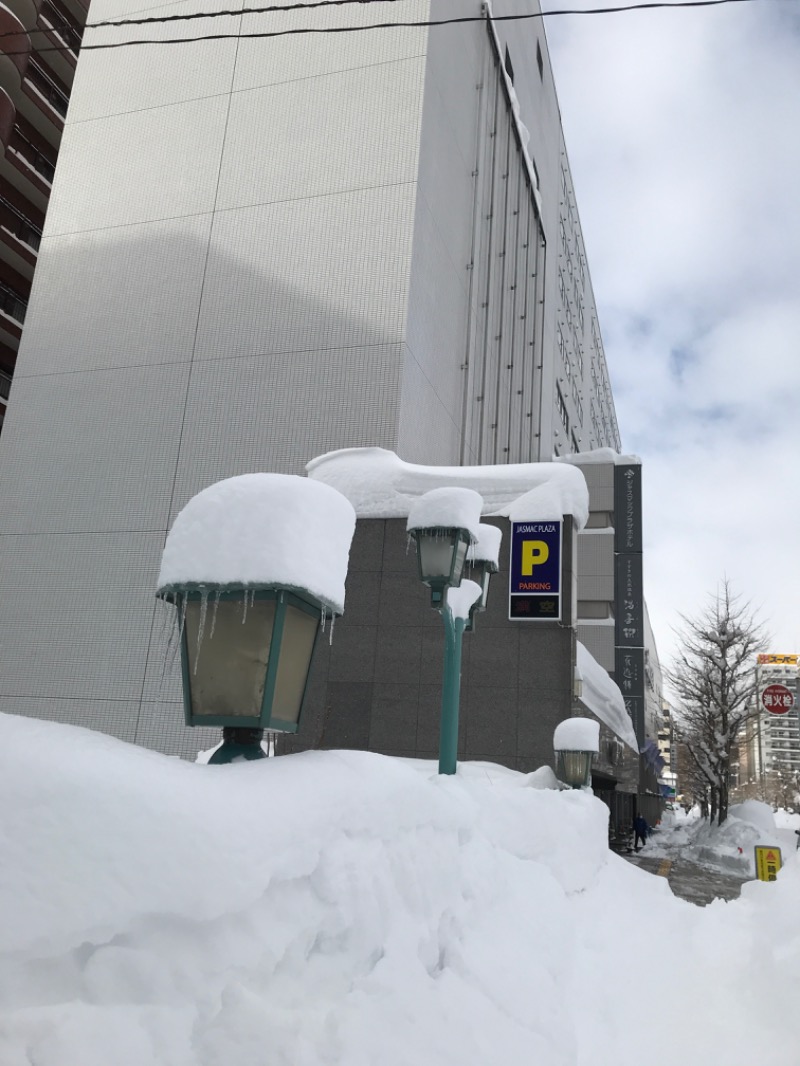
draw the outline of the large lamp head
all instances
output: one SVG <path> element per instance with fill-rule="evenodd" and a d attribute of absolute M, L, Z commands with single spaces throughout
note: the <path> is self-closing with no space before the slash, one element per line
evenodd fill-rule
<path fill-rule="evenodd" d="M 483 501 L 481 497 L 471 489 L 455 488 L 439 488 L 426 493 L 414 501 L 409 514 L 407 530 L 415 540 L 420 580 L 431 588 L 433 604 L 441 603 L 445 589 L 460 585 L 469 546 L 476 541 Z"/>
<path fill-rule="evenodd" d="M 556 764 L 555 769 L 556 777 L 572 788 L 577 789 L 590 786 L 591 781 L 591 770 L 594 757 L 599 751 L 599 723 L 594 720 L 580 717 L 565 720 L 555 728 L 553 742 Z"/>
<path fill-rule="evenodd" d="M 323 603 L 295 590 L 276 588 L 195 587 L 183 586 L 160 591 L 161 597 L 176 604 L 178 610 L 185 717 L 187 725 L 268 729 L 296 733 L 321 621 L 327 613 Z"/>

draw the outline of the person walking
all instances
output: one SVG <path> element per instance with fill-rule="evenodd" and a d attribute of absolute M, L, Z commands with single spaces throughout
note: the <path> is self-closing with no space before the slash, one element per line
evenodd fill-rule
<path fill-rule="evenodd" d="M 642 848 L 645 844 L 649 828 L 648 824 L 641 814 L 637 814 L 633 822 L 633 827 L 635 836 L 634 845 L 634 850 L 638 852 L 639 848 L 639 840 L 641 839 Z"/>

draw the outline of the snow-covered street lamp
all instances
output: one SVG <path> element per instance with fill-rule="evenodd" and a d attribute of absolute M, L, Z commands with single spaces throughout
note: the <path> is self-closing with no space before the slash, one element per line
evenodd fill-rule
<path fill-rule="evenodd" d="M 481 595 L 470 610 L 466 631 L 473 631 L 475 614 L 487 610 L 489 587 L 491 575 L 499 571 L 499 556 L 502 539 L 502 531 L 498 528 L 481 522 L 478 529 L 478 538 L 468 549 L 464 572 L 464 577 L 478 584 L 481 589 Z"/>
<path fill-rule="evenodd" d="M 589 787 L 591 780 L 591 770 L 594 757 L 599 751 L 599 723 L 592 719 L 578 717 L 565 720 L 558 724 L 554 732 L 553 743 L 555 755 L 555 773 L 557 778 L 574 789 Z"/>
<path fill-rule="evenodd" d="M 415 538 L 421 580 L 431 588 L 431 604 L 439 609 L 445 626 L 445 640 L 439 752 L 439 774 L 455 774 L 457 757 L 462 637 L 473 606 L 482 596 L 482 587 L 472 580 L 461 580 L 468 548 L 478 541 L 480 518 L 483 502 L 478 493 L 466 488 L 439 488 L 426 493 L 417 499 L 410 509 L 407 530 Z"/>
<path fill-rule="evenodd" d="M 210 759 L 211 764 L 264 757 L 261 746 L 264 730 L 297 732 L 317 636 L 324 621 L 342 613 L 349 550 L 355 526 L 355 512 L 345 497 L 329 486 L 301 477 L 262 473 L 231 478 L 215 484 L 193 497 L 177 516 L 165 543 L 157 595 L 177 608 L 186 725 L 223 727 L 223 744 Z"/>

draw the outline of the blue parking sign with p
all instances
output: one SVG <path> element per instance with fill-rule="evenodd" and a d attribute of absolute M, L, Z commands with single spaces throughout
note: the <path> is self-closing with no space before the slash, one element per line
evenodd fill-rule
<path fill-rule="evenodd" d="M 509 601 L 509 618 L 518 620 L 559 621 L 561 616 L 561 567 L 562 521 L 544 522 L 512 522 Z"/>

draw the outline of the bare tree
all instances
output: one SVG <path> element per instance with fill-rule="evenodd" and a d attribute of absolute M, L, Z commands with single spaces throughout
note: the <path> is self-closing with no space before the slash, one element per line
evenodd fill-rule
<path fill-rule="evenodd" d="M 765 633 L 749 604 L 741 602 L 726 578 L 716 596 L 710 597 L 707 607 L 695 618 L 681 617 L 683 624 L 677 631 L 681 647 L 666 674 L 677 700 L 681 734 L 689 754 L 702 778 L 707 783 L 710 796 L 710 818 L 721 824 L 726 820 L 728 811 L 731 750 L 745 721 L 757 712 L 755 656 L 765 643 Z"/>

